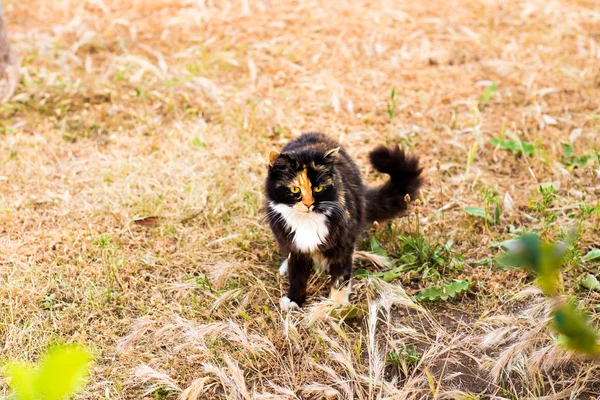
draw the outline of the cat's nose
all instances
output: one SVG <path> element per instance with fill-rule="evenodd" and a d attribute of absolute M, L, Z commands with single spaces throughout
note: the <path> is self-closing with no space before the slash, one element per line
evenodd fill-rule
<path fill-rule="evenodd" d="M 303 200 L 302 202 L 306 207 L 310 209 L 311 206 L 313 205 L 314 201 L 307 200 Z"/>

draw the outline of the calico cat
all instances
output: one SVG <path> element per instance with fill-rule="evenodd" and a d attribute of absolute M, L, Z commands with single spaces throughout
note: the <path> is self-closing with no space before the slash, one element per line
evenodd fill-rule
<path fill-rule="evenodd" d="M 274 151 L 270 153 L 268 173 L 265 186 L 267 211 L 266 218 L 282 251 L 289 255 L 280 268 L 280 273 L 288 273 L 289 287 L 288 294 L 281 299 L 280 305 L 283 311 L 300 307 L 306 301 L 306 287 L 314 262 L 331 275 L 332 286 L 330 297 L 339 302 L 348 302 L 350 279 L 352 273 L 354 248 L 360 233 L 367 223 L 384 221 L 397 216 L 407 209 L 405 195 L 415 198 L 422 183 L 421 168 L 417 157 L 408 155 L 396 145 L 390 148 L 380 146 L 371 151 L 369 158 L 376 171 L 390 175 L 390 179 L 383 185 L 375 188 L 368 188 L 364 186 L 357 166 L 339 143 L 322 133 L 306 133 L 288 143 L 280 153 Z"/>

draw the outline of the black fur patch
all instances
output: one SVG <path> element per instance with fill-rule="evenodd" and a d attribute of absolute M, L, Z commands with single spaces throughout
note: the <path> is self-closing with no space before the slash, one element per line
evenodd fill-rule
<path fill-rule="evenodd" d="M 369 157 L 372 165 L 379 172 L 390 175 L 390 180 L 380 187 L 368 189 L 366 193 L 367 211 L 367 220 L 371 222 L 376 221 L 384 221 L 395 217 L 399 215 L 408 208 L 404 197 L 408 194 L 414 200 L 422 183 L 421 173 L 423 169 L 419 167 L 419 157 L 407 155 L 397 145 L 391 148 L 380 146 L 370 152 Z"/>

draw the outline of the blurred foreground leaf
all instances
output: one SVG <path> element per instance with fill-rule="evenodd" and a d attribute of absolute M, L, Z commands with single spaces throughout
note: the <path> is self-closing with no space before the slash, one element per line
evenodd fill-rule
<path fill-rule="evenodd" d="M 553 320 L 553 328 L 558 334 L 557 341 L 565 348 L 595 357 L 600 356 L 600 345 L 598 341 L 598 332 L 590 325 L 587 315 L 577 308 L 577 303 L 573 300 L 565 301 L 558 293 L 559 289 L 560 271 L 566 250 L 566 246 L 560 244 L 556 245 L 547 242 L 541 241 L 537 235 L 527 235 L 515 240 L 504 242 L 503 247 L 508 251 L 501 258 L 501 263 L 507 266 L 520 266 L 536 274 L 537 278 L 537 283 L 546 295 L 554 298 L 555 304 L 552 314 Z M 579 284 L 590 289 L 599 287 L 598 281 L 594 275 L 588 274 Z"/>
<path fill-rule="evenodd" d="M 70 345 L 68 346 L 59 346 L 52 348 L 42 360 L 36 381 L 36 387 L 38 392 L 43 394 L 47 400 L 60 400 L 82 388 L 88 373 L 89 365 L 91 361 L 91 356 L 87 349 L 77 345 Z"/>
<path fill-rule="evenodd" d="M 9 379 L 9 384 L 17 399 L 24 400 L 42 399 L 47 400 L 64 400 L 73 395 L 85 385 L 92 357 L 89 351 L 84 347 L 77 345 L 60 345 L 50 349 L 37 365 L 15 362 L 9 363 L 5 369 L 5 374 Z"/>
<path fill-rule="evenodd" d="M 588 355 L 595 356 L 600 354 L 600 346 L 598 343 L 598 334 L 590 325 L 586 314 L 578 310 L 574 301 L 567 301 L 557 307 L 553 313 L 553 328 L 559 333 L 558 342 L 562 345 L 571 350 L 581 352 Z"/>
<path fill-rule="evenodd" d="M 36 393 L 34 389 L 35 375 L 35 366 L 29 363 L 17 362 L 11 362 L 5 368 L 4 375 L 10 379 L 10 386 L 13 390 L 18 400 L 34 400 Z"/>
<path fill-rule="evenodd" d="M 513 240 L 503 243 L 503 247 L 508 251 L 500 258 L 500 262 L 503 266 L 510 267 L 521 267 L 535 274 L 537 278 L 537 284 L 547 296 L 553 296 L 558 293 L 559 289 L 560 275 L 560 269 L 562 265 L 565 252 L 565 247 L 561 245 L 556 245 L 546 242 L 541 241 L 537 235 L 525 235 L 517 240 Z"/>

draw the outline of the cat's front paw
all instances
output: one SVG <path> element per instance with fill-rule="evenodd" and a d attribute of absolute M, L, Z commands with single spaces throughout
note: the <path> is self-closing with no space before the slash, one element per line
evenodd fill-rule
<path fill-rule="evenodd" d="M 287 296 L 283 296 L 280 301 L 280 306 L 282 311 L 287 312 L 288 312 L 295 309 L 297 310 L 300 308 L 298 304 Z"/>

